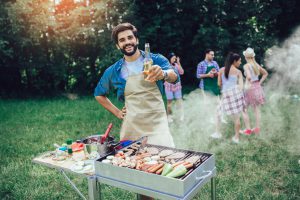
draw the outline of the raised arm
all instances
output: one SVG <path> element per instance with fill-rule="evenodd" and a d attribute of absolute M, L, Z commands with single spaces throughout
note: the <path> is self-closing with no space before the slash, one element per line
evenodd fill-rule
<path fill-rule="evenodd" d="M 177 66 L 178 72 L 181 76 L 182 75 L 184 74 L 184 71 L 180 62 L 180 58 L 178 56 L 177 58 L 177 64 L 178 68 Z"/>
<path fill-rule="evenodd" d="M 264 82 L 268 75 L 268 73 L 264 68 L 259 65 L 257 66 L 259 66 L 259 70 L 262 75 L 262 78 L 261 78 L 259 83 L 262 84 Z"/>
<path fill-rule="evenodd" d="M 168 60 L 163 56 L 159 54 L 153 54 L 153 56 L 152 58 L 154 62 L 154 64 L 149 71 L 149 73 L 147 79 L 152 82 L 153 82 L 164 79 L 165 76 L 164 76 L 166 72 L 166 81 L 170 83 L 176 83 L 180 80 L 178 72 L 175 72 L 173 68 L 171 66 Z"/>

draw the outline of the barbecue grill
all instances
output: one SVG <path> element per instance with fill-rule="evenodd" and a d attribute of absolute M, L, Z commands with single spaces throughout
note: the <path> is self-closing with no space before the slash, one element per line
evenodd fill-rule
<path fill-rule="evenodd" d="M 195 163 L 193 168 L 189 170 L 186 174 L 178 178 L 171 178 L 134 169 L 116 166 L 111 164 L 102 163 L 106 156 L 102 157 L 95 162 L 95 172 L 99 183 L 104 183 L 137 193 L 160 199 L 190 199 L 194 197 L 204 184 L 211 180 L 212 194 L 212 199 L 215 199 L 215 182 L 214 178 L 216 175 L 215 158 L 213 154 L 186 150 L 167 147 L 163 146 L 146 144 L 146 147 L 155 147 L 160 151 L 168 149 L 177 152 L 181 152 L 186 153 L 184 157 L 175 160 L 176 162 L 196 155 L 200 157 Z M 140 144 L 139 140 L 135 143 Z"/>

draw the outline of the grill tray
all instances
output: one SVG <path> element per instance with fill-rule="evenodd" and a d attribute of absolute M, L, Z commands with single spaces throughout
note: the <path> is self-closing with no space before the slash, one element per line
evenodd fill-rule
<path fill-rule="evenodd" d="M 207 182 L 211 178 L 216 175 L 215 158 L 213 154 L 193 151 L 189 151 L 181 149 L 171 148 L 157 145 L 153 145 L 147 144 L 146 147 L 156 147 L 161 151 L 165 149 L 169 149 L 175 152 L 183 152 L 187 155 L 183 158 L 178 159 L 174 161 L 184 160 L 189 157 L 195 155 L 201 156 L 200 158 L 195 164 L 194 169 L 190 169 L 185 175 L 179 178 L 171 178 L 138 170 L 129 168 L 116 166 L 111 164 L 106 164 L 101 162 L 107 155 L 98 159 L 95 163 L 95 172 L 98 176 L 120 182 L 130 185 L 155 191 L 156 192 L 181 198 L 192 192 L 193 188 L 201 182 Z M 125 147 L 127 148 L 131 146 L 132 145 Z M 135 142 L 139 144 L 139 141 Z"/>

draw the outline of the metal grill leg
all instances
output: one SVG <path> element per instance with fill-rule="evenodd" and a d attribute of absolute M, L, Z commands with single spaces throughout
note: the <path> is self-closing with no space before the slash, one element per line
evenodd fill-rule
<path fill-rule="evenodd" d="M 216 200 L 216 184 L 215 179 L 213 176 L 211 179 L 211 198 L 212 200 Z"/>
<path fill-rule="evenodd" d="M 82 199 L 86 200 L 85 196 L 82 194 L 76 186 L 70 179 L 64 171 L 62 168 L 60 171 L 69 183 L 73 188 L 82 198 Z"/>
<path fill-rule="evenodd" d="M 88 192 L 89 200 L 100 200 L 101 198 L 100 184 L 99 183 L 97 187 L 97 178 L 94 176 L 90 176 L 92 177 L 88 177 Z"/>

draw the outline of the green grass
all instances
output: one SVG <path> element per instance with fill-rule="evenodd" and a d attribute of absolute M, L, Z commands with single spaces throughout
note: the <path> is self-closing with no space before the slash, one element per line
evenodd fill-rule
<path fill-rule="evenodd" d="M 1 136 L 0 155 L 0 199 L 81 199 L 57 171 L 31 163 L 31 161 L 35 156 L 42 152 L 54 149 L 53 143 L 62 143 L 68 138 L 78 139 L 96 133 L 102 133 L 110 122 L 114 123 L 113 133 L 116 137 L 120 129 L 121 122 L 98 105 L 94 98 L 88 97 L 83 97 L 72 101 L 64 98 L 24 100 L 0 100 L 0 132 Z M 262 114 L 268 117 L 276 113 L 283 125 L 275 127 L 277 118 L 264 119 L 265 128 L 263 132 L 268 132 L 265 137 L 252 136 L 244 139 L 243 143 L 236 145 L 229 143 L 228 139 L 220 141 L 208 141 L 207 145 L 202 147 L 198 145 L 196 140 L 191 146 L 195 150 L 212 152 L 216 154 L 217 176 L 217 199 L 300 199 L 300 167 L 298 163 L 299 157 L 299 133 L 297 129 L 299 123 L 300 103 L 290 103 L 281 102 L 275 112 L 271 107 L 265 107 Z M 103 186 L 103 199 L 134 199 L 135 194 L 109 186 Z M 87 182 L 84 178 L 71 175 L 74 181 L 87 196 Z M 210 187 L 207 183 L 194 199 L 210 199 Z M 190 138 L 183 139 L 180 135 L 175 135 L 175 141 L 189 142 Z M 230 122 L 225 129 L 225 131 L 233 127 Z M 122 105 L 113 99 L 120 108 Z"/>

